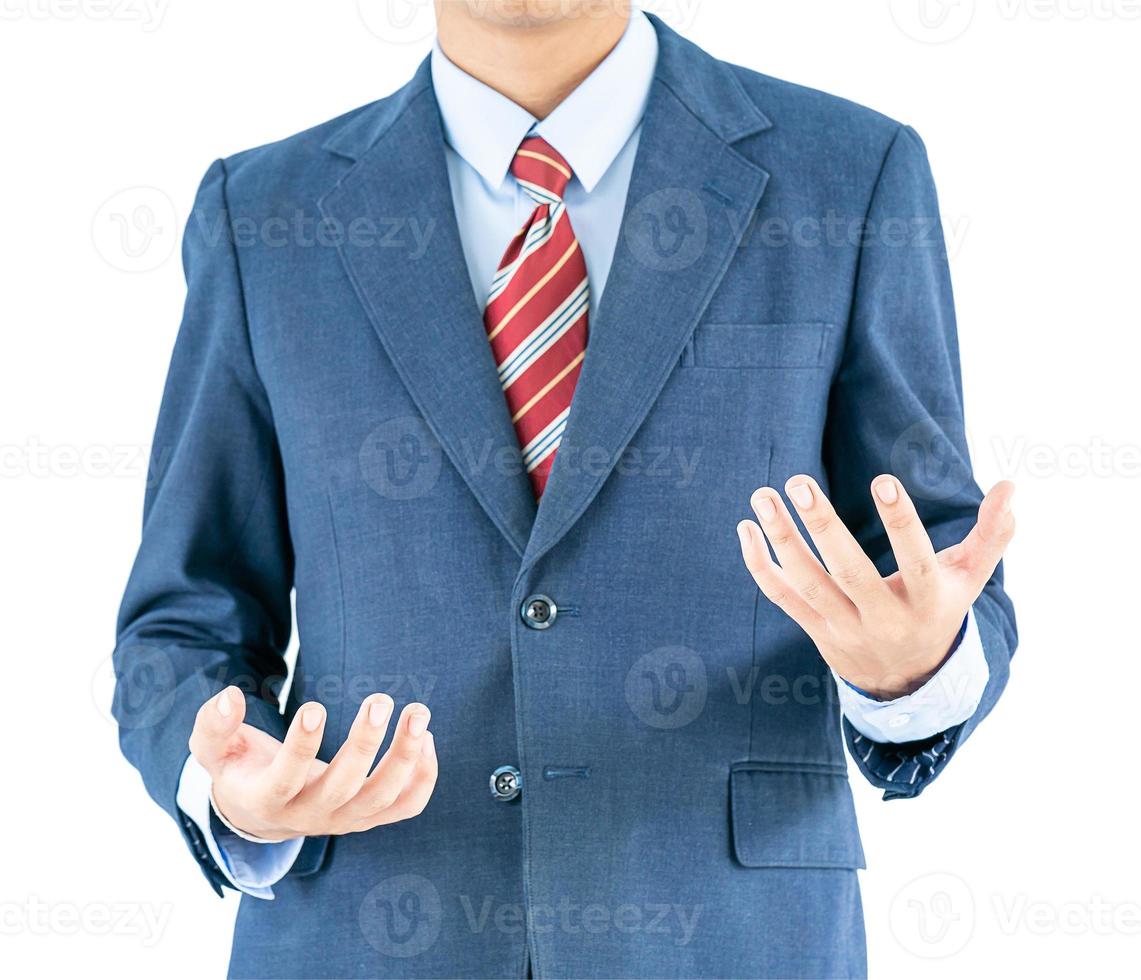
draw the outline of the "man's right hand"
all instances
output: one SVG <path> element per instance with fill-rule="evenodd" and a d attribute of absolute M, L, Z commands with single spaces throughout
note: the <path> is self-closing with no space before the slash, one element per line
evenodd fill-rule
<path fill-rule="evenodd" d="M 411 703 L 402 712 L 389 749 L 373 769 L 372 764 L 383 741 L 394 706 L 388 694 L 374 694 L 365 699 L 343 745 L 328 765 L 316 758 L 327 718 L 323 705 L 310 701 L 299 707 L 283 742 L 244 722 L 245 698 L 239 689 L 231 685 L 200 707 L 189 743 L 190 751 L 212 778 L 215 806 L 228 822 L 245 833 L 267 841 L 280 841 L 299 837 L 348 834 L 420 815 L 434 790 L 438 769 L 432 734 L 426 730 L 431 715 L 425 704 Z"/>

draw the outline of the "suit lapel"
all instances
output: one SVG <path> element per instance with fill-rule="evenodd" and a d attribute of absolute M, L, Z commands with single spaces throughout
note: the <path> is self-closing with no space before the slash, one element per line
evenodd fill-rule
<path fill-rule="evenodd" d="M 730 70 L 655 21 L 660 41 L 659 65 L 645 116 L 614 260 L 600 307 L 591 319 L 589 346 L 565 431 L 524 557 L 524 566 L 534 563 L 566 534 L 596 496 L 678 362 L 687 341 L 732 258 L 766 185 L 768 174 L 732 149 L 731 142 L 769 126 L 768 121 L 744 94 Z"/>
<path fill-rule="evenodd" d="M 402 92 L 354 117 L 325 144 L 328 149 L 357 163 L 318 203 L 337 228 L 389 228 L 394 220 L 418 233 L 399 236 L 404 245 L 381 249 L 375 235 L 360 243 L 345 235 L 338 252 L 371 322 L 405 386 L 444 450 L 493 522 L 529 567 L 566 535 L 597 494 L 659 394 L 726 269 L 764 191 L 769 174 L 737 152 L 732 144 L 772 125 L 743 91 L 731 70 L 650 17 L 659 36 L 659 58 L 607 287 L 601 305 L 592 312 L 590 341 L 568 424 L 538 511 L 526 476 L 519 465 L 519 448 L 467 273 L 448 181 L 443 136 L 427 60 Z"/>
<path fill-rule="evenodd" d="M 519 449 L 467 271 L 450 192 L 439 114 L 426 62 L 408 86 L 390 100 L 360 114 L 325 145 L 334 152 L 356 159 L 356 164 L 319 203 L 323 214 L 345 231 L 338 251 L 370 320 L 401 379 L 443 449 L 491 519 L 519 554 L 523 553 L 535 514 L 535 501 L 528 481 L 519 464 Z M 393 247 L 378 245 L 395 221 L 404 223 Z M 370 230 L 372 235 L 353 236 L 352 228 Z"/>

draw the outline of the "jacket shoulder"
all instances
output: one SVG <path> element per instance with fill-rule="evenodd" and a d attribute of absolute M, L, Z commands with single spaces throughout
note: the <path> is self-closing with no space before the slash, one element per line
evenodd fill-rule
<path fill-rule="evenodd" d="M 274 200 L 293 196 L 290 192 L 308 192 L 339 177 L 351 162 L 351 158 L 338 152 L 339 142 L 349 134 L 355 142 L 381 132 L 401 113 L 409 98 L 408 86 L 386 97 L 359 107 L 282 139 L 240 151 L 222 158 L 220 162 L 227 184 L 227 195 L 232 204 L 239 202 L 247 206 L 271 205 Z"/>
<path fill-rule="evenodd" d="M 773 125 L 772 135 L 790 148 L 826 153 L 851 165 L 866 164 L 878 168 L 895 140 L 900 137 L 920 143 L 918 137 L 910 127 L 880 112 L 836 95 L 760 73 L 740 66 L 730 65 L 730 69 L 746 94 L 768 117 Z"/>

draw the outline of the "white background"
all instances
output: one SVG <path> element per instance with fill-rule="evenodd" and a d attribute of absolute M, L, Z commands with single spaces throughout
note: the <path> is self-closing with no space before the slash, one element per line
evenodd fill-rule
<path fill-rule="evenodd" d="M 648 6 L 721 58 L 847 96 L 916 126 L 930 149 L 952 252 L 972 449 L 980 483 L 1016 479 L 1019 533 L 1008 560 L 1009 588 L 1017 603 L 1022 637 L 1008 693 L 947 773 L 919 801 L 886 803 L 852 771 L 870 868 L 862 876 L 873 977 L 1136 975 L 1141 961 L 1141 862 L 1135 722 L 1141 678 L 1136 625 L 1141 435 L 1137 385 L 1139 355 L 1141 3 L 1136 0 L 927 0 L 922 19 L 918 0 L 665 0 Z M 375 0 L 324 3 L 272 0 L 0 0 L 0 78 L 3 94 L 0 199 L 0 420 L 4 793 L 0 895 L 0 958 L 8 975 L 66 971 L 125 977 L 223 974 L 237 899 L 215 899 L 170 822 L 145 796 L 138 775 L 120 758 L 108 713 L 114 617 L 138 537 L 146 455 L 184 292 L 176 245 L 198 181 L 213 158 L 292 133 L 394 90 L 428 51 L 432 20 L 428 8 Z M 123 249 L 116 220 L 135 223 Z"/>

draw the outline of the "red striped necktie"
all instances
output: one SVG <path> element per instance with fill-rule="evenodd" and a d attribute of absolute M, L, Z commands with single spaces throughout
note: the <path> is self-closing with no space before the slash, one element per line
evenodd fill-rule
<path fill-rule="evenodd" d="M 543 139 L 531 136 L 520 144 L 510 170 L 537 207 L 507 247 L 493 282 L 484 314 L 485 326 L 522 453 L 522 457 L 537 499 L 544 491 L 566 424 L 587 345 L 589 291 L 585 261 L 562 199 L 572 172 L 566 160 Z"/>

